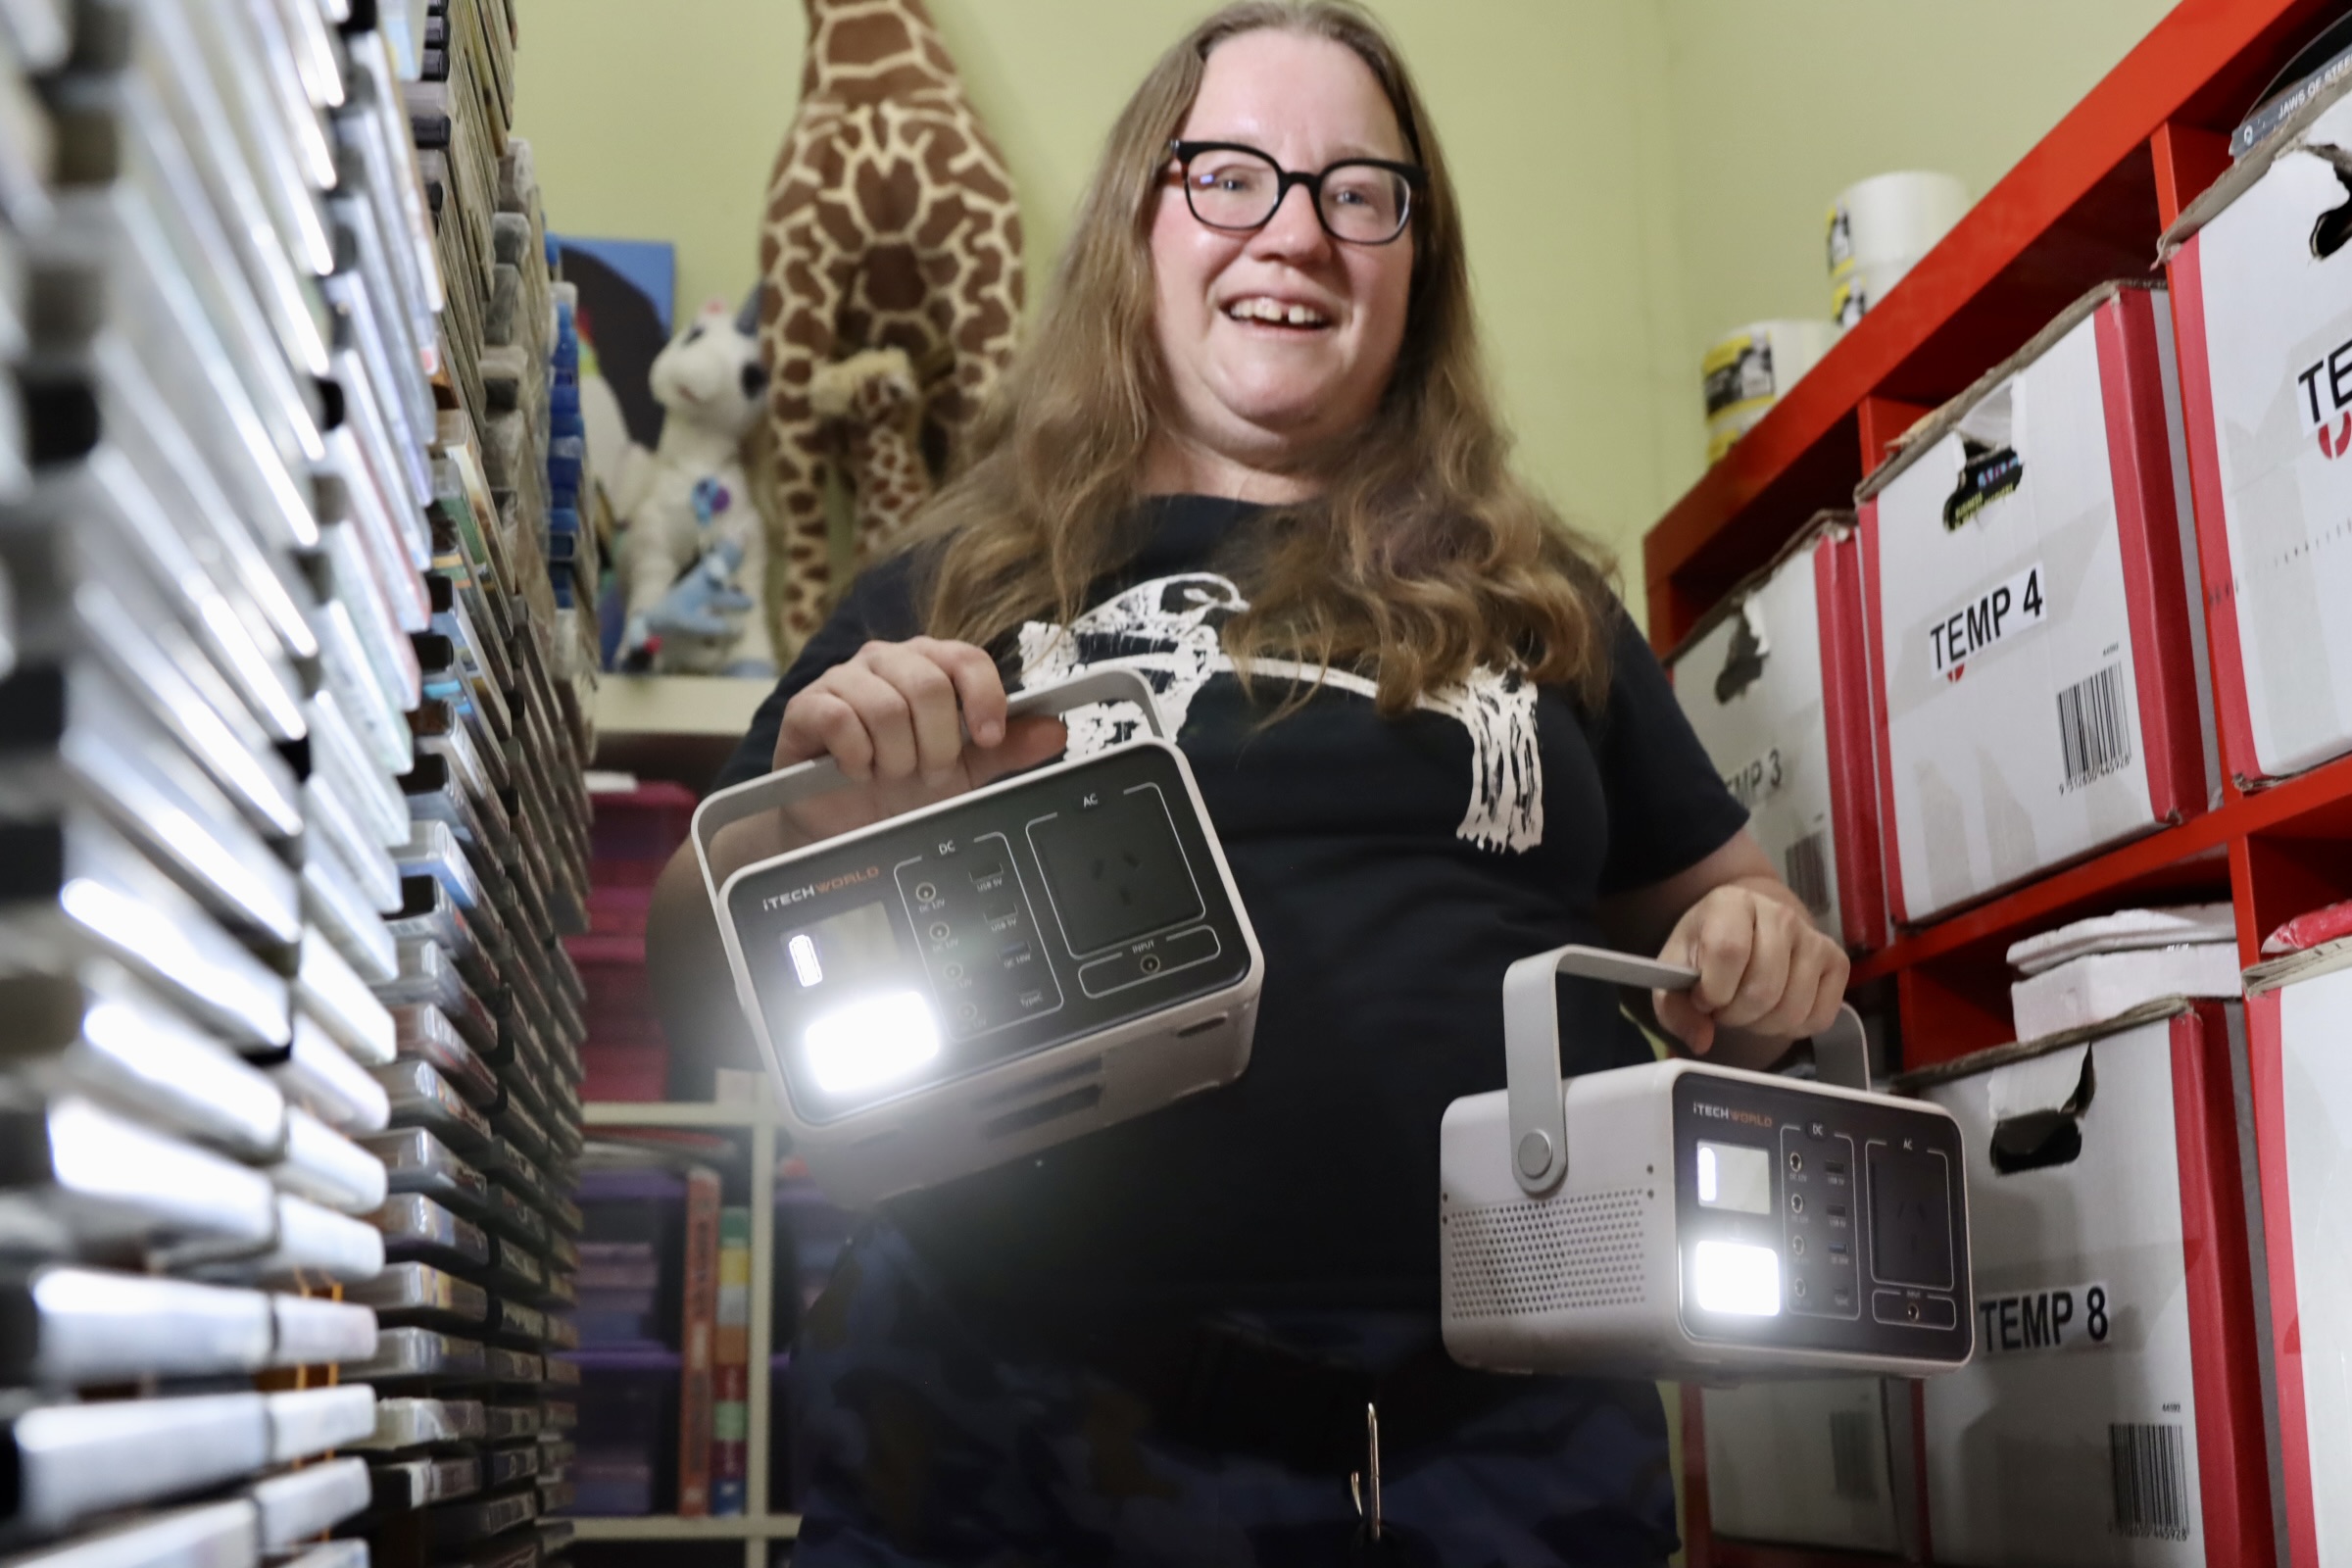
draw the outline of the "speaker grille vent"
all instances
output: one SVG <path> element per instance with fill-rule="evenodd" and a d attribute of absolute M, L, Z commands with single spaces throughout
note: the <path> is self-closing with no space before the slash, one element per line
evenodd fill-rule
<path fill-rule="evenodd" d="M 1642 1189 L 1624 1189 L 1616 1192 L 1446 1209 L 1446 1311 L 1455 1318 L 1511 1316 L 1557 1309 L 1638 1304 L 1644 1298 Z"/>

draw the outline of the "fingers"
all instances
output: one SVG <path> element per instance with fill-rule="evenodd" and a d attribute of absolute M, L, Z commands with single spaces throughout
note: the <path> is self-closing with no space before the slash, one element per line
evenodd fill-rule
<path fill-rule="evenodd" d="M 1002 678 L 993 660 L 981 649 L 967 643 L 916 638 L 906 646 L 934 662 L 949 678 L 962 712 L 963 724 L 973 743 L 983 748 L 994 747 L 1004 741 L 1007 701 Z"/>
<path fill-rule="evenodd" d="M 1782 1040 L 1806 1037 L 1827 1028 L 1842 1000 L 1850 963 L 1839 946 L 1817 930 L 1803 912 L 1791 905 L 1740 886 L 1715 889 L 1686 913 L 1661 951 L 1661 957 L 1697 971 L 1697 981 L 1687 993 L 1653 993 L 1653 1003 L 1660 1023 L 1698 1054 L 1710 1050 L 1718 1028 L 1738 1029 L 1746 1035 Z"/>
<path fill-rule="evenodd" d="M 1046 715 L 1031 715 L 1009 722 L 1001 745 L 967 753 L 970 788 L 979 788 L 997 779 L 1048 761 L 1065 750 L 1068 735 L 1062 721 Z"/>
<path fill-rule="evenodd" d="M 1696 1054 L 1705 1055 L 1713 1046 L 1715 1027 L 1712 1018 L 1696 1006 L 1687 992 L 1652 991 L 1653 1009 L 1660 1025 Z"/>
<path fill-rule="evenodd" d="M 1717 889 L 1687 912 L 1667 947 L 1673 956 L 1678 938 L 1682 947 L 1675 960 L 1697 972 L 1697 979 L 1687 996 L 1698 1010 L 1713 1017 L 1733 1005 L 1738 1000 L 1756 939 L 1754 896 L 1740 889 Z"/>
<path fill-rule="evenodd" d="M 984 651 L 969 644 L 917 637 L 904 643 L 868 642 L 855 657 L 821 674 L 788 703 L 772 760 L 779 768 L 821 756 L 832 755 L 847 777 L 891 782 L 908 778 L 943 784 L 956 775 L 965 752 L 965 731 L 983 749 L 1004 741 L 1007 699 L 994 663 Z"/>
<path fill-rule="evenodd" d="M 888 738 L 876 733 L 878 766 L 888 769 L 883 776 L 894 778 L 911 773 L 931 782 L 945 779 L 955 768 L 964 747 L 956 685 L 939 662 L 911 643 L 869 645 L 852 664 L 862 667 L 891 691 L 897 701 L 879 710 L 878 717 L 895 728 Z"/>

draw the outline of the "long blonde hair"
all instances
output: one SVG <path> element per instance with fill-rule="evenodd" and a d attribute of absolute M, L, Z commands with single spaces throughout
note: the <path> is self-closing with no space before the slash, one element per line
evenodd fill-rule
<path fill-rule="evenodd" d="M 1428 172 L 1413 213 L 1414 268 L 1402 345 L 1382 404 L 1331 466 L 1327 491 L 1311 502 L 1280 508 L 1250 530 L 1236 562 L 1250 608 L 1222 626 L 1223 644 L 1246 674 L 1253 655 L 1360 671 L 1376 680 L 1379 710 L 1394 715 L 1484 662 L 1596 697 L 1606 680 L 1608 575 L 1599 550 L 1572 532 L 1510 472 L 1507 436 L 1494 411 L 1476 335 L 1455 190 L 1420 99 L 1395 47 L 1366 14 L 1337 0 L 1241 0 L 1208 18 L 1159 59 L 1114 124 L 1031 340 L 964 439 L 962 471 L 932 502 L 921 536 L 943 540 L 922 576 L 932 633 L 986 645 L 1041 614 L 1067 623 L 1085 609 L 1088 586 L 1134 554 L 1119 524 L 1136 504 L 1148 447 L 1167 406 L 1166 377 L 1154 330 L 1154 284 L 1149 237 L 1171 141 L 1191 110 L 1210 52 L 1239 34 L 1274 28 L 1334 40 L 1361 57 L 1387 94 L 1411 155 Z"/>

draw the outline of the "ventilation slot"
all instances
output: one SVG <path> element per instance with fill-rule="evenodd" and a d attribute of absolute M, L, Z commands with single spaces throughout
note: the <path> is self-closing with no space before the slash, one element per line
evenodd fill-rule
<path fill-rule="evenodd" d="M 1095 1084 L 984 1122 L 980 1130 L 983 1138 L 993 1140 L 1031 1130 L 1063 1116 L 1095 1108 L 1102 1099 L 1102 1085 Z"/>
<path fill-rule="evenodd" d="M 1642 1191 L 1629 1188 L 1612 1193 L 1449 1209 L 1446 1226 L 1447 1313 L 1456 1318 L 1511 1316 L 1560 1309 L 1638 1304 L 1643 1299 Z"/>

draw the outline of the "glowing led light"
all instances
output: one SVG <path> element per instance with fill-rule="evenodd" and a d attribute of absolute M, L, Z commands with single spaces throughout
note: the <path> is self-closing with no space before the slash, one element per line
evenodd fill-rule
<path fill-rule="evenodd" d="M 938 1056 L 941 1048 L 936 1023 L 921 995 L 910 990 L 864 998 L 818 1017 L 803 1033 L 809 1068 L 819 1088 L 829 1094 L 847 1094 L 880 1087 L 905 1077 Z"/>
<path fill-rule="evenodd" d="M 817 985 L 823 977 L 813 940 L 808 933 L 793 935 L 787 946 L 799 982 L 804 988 Z"/>
<path fill-rule="evenodd" d="M 1718 1175 L 1716 1152 L 1712 1147 L 1701 1145 L 1697 1151 L 1697 1173 L 1698 1202 L 1713 1205 L 1718 1200 Z"/>
<path fill-rule="evenodd" d="M 1772 1316 L 1782 1310 L 1778 1253 L 1769 1247 L 1702 1239 L 1696 1244 L 1693 1262 L 1693 1285 L 1698 1305 L 1704 1310 L 1741 1315 Z"/>

